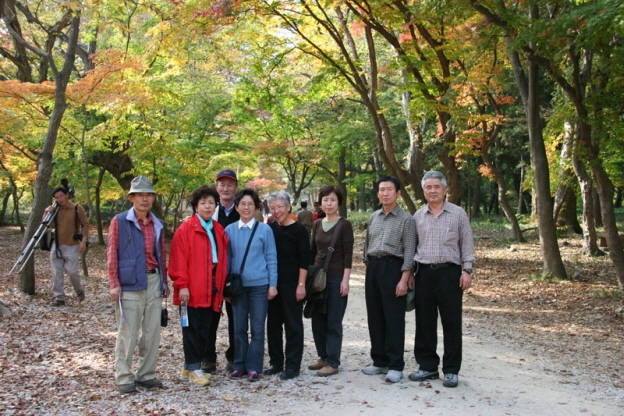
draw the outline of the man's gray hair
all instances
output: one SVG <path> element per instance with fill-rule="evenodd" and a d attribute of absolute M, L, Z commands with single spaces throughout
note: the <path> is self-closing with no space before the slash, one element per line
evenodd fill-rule
<path fill-rule="evenodd" d="M 285 191 L 281 190 L 273 193 L 268 196 L 267 199 L 268 204 L 269 204 L 273 201 L 279 199 L 283 200 L 286 205 L 291 205 L 290 198 L 289 194 Z"/>
<path fill-rule="evenodd" d="M 421 187 L 424 189 L 426 179 L 440 179 L 442 183 L 442 185 L 446 188 L 448 187 L 446 178 L 441 172 L 435 171 L 427 171 L 423 176 L 421 182 Z"/>

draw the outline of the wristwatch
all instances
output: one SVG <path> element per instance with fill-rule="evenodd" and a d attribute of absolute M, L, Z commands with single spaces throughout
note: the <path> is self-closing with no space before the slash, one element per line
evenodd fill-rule
<path fill-rule="evenodd" d="M 471 268 L 466 268 L 462 270 L 464 271 L 471 275 L 473 271 Z"/>

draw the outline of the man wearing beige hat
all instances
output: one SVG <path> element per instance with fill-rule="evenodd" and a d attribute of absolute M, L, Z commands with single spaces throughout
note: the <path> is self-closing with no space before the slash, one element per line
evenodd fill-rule
<path fill-rule="evenodd" d="M 134 204 L 131 209 L 115 216 L 110 223 L 107 253 L 108 261 L 108 273 L 111 299 L 115 302 L 118 331 L 115 353 L 115 377 L 118 390 L 122 395 L 137 392 L 136 385 L 148 389 L 161 388 L 162 384 L 155 376 L 160 338 L 162 296 L 168 297 L 169 291 L 167 281 L 166 258 L 163 221 L 150 212 L 157 195 L 151 180 L 144 176 L 138 176 L 132 180 L 128 198 Z M 136 373 L 132 373 L 132 360 L 138 338 L 139 354 Z"/>

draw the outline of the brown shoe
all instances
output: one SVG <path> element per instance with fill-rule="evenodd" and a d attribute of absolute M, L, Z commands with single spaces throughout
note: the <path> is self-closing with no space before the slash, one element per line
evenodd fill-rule
<path fill-rule="evenodd" d="M 328 365 L 326 365 L 317 372 L 317 376 L 324 377 L 331 376 L 336 374 L 339 372 L 339 368 L 335 368 Z"/>
<path fill-rule="evenodd" d="M 65 306 L 65 301 L 61 300 L 55 300 L 49 305 L 56 307 Z"/>
<path fill-rule="evenodd" d="M 316 362 L 308 366 L 308 369 L 311 370 L 319 370 L 326 366 L 325 361 L 322 359 L 318 359 Z"/>

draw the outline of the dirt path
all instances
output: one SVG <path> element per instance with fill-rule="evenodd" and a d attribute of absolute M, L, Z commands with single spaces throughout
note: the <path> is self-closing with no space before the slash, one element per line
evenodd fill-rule
<path fill-rule="evenodd" d="M 0 323 L 0 415 L 25 414 L 175 414 L 372 415 L 451 414 L 472 415 L 622 415 L 624 407 L 624 388 L 619 377 L 622 369 L 621 361 L 605 361 L 608 351 L 621 359 L 621 343 L 617 342 L 622 322 L 611 323 L 611 343 L 595 342 L 580 335 L 558 339 L 531 334 L 527 321 L 509 320 L 504 302 L 493 304 L 481 293 L 477 282 L 474 293 L 465 297 L 464 361 L 458 389 L 444 388 L 440 379 L 418 384 L 407 379 L 397 384 L 385 383 L 382 376 L 365 376 L 359 369 L 369 363 L 369 343 L 361 268 L 353 275 L 345 326 L 342 370 L 337 376 L 326 379 L 316 377 L 304 366 L 316 359 L 309 323 L 306 319 L 306 343 L 301 377 L 284 382 L 274 375 L 255 383 L 229 380 L 223 371 L 214 377 L 215 385 L 208 388 L 190 388 L 187 380 L 180 380 L 179 372 L 183 358 L 177 313 L 170 303 L 169 308 L 173 321 L 163 333 L 158 374 L 167 387 L 159 392 L 143 392 L 125 398 L 116 394 L 112 370 L 115 335 L 113 312 L 107 297 L 107 284 L 103 267 L 104 248 L 96 246 L 90 254 L 92 276 L 85 282 L 88 300 L 79 306 L 71 295 L 65 308 L 49 308 L 49 276 L 45 276 L 47 261 L 44 255 L 37 253 L 37 271 L 42 270 L 37 285 L 41 294 L 31 297 L 16 293 L 15 280 L 0 278 L 1 299 L 15 314 Z M 406 376 L 417 368 L 413 357 L 414 314 L 410 312 L 407 316 Z M 0 248 L 13 260 L 16 250 L 9 247 L 6 233 L 1 235 Z M 577 354 L 570 345 L 585 345 L 585 353 Z M 225 320 L 221 320 L 220 341 L 225 342 Z M 520 319 L 526 311 L 513 312 Z M 221 343 L 218 350 L 222 353 L 227 345 Z M 4 261 L 0 274 L 6 274 Z"/>

